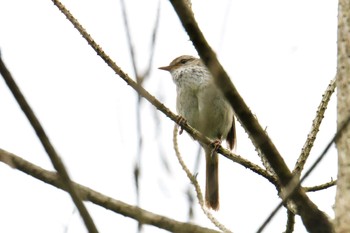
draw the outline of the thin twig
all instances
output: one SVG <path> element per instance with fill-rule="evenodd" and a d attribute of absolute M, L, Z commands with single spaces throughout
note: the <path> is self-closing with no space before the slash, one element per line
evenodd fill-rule
<path fill-rule="evenodd" d="M 146 72 L 142 75 L 140 74 L 136 59 L 135 51 L 132 38 L 130 27 L 127 15 L 126 5 L 124 0 L 120 0 L 122 11 L 123 19 L 127 37 L 129 50 L 135 77 L 136 75 L 136 81 L 138 85 L 142 86 L 144 81 L 149 77 L 151 68 L 153 63 L 154 52 L 155 48 L 158 29 L 159 25 L 160 7 L 160 2 L 158 2 L 158 6 L 155 24 L 153 30 L 151 41 L 150 55 L 148 60 L 149 62 Z M 143 99 L 138 92 L 138 101 L 136 107 L 136 126 L 138 142 L 137 145 L 136 159 L 134 167 L 134 175 L 136 195 L 136 202 L 138 206 L 140 203 L 140 186 L 139 182 L 140 180 L 140 176 L 142 172 L 141 168 L 142 156 L 143 143 L 142 124 L 142 120 L 141 116 L 142 114 L 141 107 Z M 141 233 L 142 223 L 138 223 L 138 231 Z"/>
<path fill-rule="evenodd" d="M 197 194 L 197 197 L 201 208 L 203 212 L 212 223 L 221 230 L 226 233 L 231 233 L 231 231 L 218 221 L 205 206 L 204 203 L 203 195 L 199 184 L 195 176 L 190 172 L 182 158 L 179 150 L 177 141 L 178 129 L 178 125 L 176 124 L 174 125 L 173 136 L 173 144 L 175 153 L 178 160 L 182 168 L 193 185 Z"/>
<path fill-rule="evenodd" d="M 29 105 L 24 96 L 21 92 L 15 81 L 3 62 L 0 54 L 0 72 L 4 79 L 8 87 L 11 91 L 14 97 L 19 105 L 26 116 L 31 125 L 35 131 L 41 143 L 49 157 L 54 167 L 58 173 L 67 189 L 82 218 L 88 231 L 92 233 L 97 233 L 98 231 L 90 215 L 71 182 L 71 180 L 65 167 L 61 159 L 54 148 L 40 123 L 38 119 Z"/>
<path fill-rule="evenodd" d="M 133 44 L 131 34 L 128 20 L 127 16 L 125 3 L 124 0 L 120 0 L 122 11 L 123 18 L 127 39 L 130 55 L 131 57 L 134 74 L 138 83 L 141 84 L 143 80 L 142 79 L 139 75 L 137 66 L 136 62 L 136 58 Z"/>
<path fill-rule="evenodd" d="M 304 192 L 314 192 L 326 189 L 336 185 L 337 181 L 338 180 L 332 180 L 332 181 L 319 185 L 314 186 L 310 187 L 304 187 L 302 188 L 306 191 Z"/>
<path fill-rule="evenodd" d="M 145 79 L 150 76 L 153 66 L 154 54 L 156 46 L 157 36 L 158 38 L 158 33 L 160 18 L 160 8 L 161 4 L 160 0 L 158 0 L 158 4 L 157 8 L 156 17 L 154 24 L 154 26 L 152 32 L 150 51 L 150 55 L 148 61 L 148 65 L 146 70 L 144 74 L 143 75 Z"/>
<path fill-rule="evenodd" d="M 277 149 L 263 129 L 244 101 L 231 81 L 228 75 L 219 62 L 214 52 L 209 45 L 194 18 L 194 15 L 191 9 L 187 7 L 184 0 L 170 0 L 182 24 L 194 45 L 197 51 L 204 63 L 212 74 L 217 85 L 230 103 L 237 117 L 241 122 L 243 126 L 249 134 L 255 147 L 259 148 L 266 157 L 269 163 L 278 177 L 279 182 L 282 187 L 287 186 L 293 177 L 292 174 Z M 299 186 L 292 194 L 290 198 L 297 207 L 298 213 L 301 217 L 306 228 L 310 231 L 316 232 L 316 229 L 322 229 L 319 233 L 332 231 L 332 225 L 328 219 L 327 215 L 318 209 L 316 205 L 310 200 Z"/>
<path fill-rule="evenodd" d="M 190 221 L 194 219 L 195 217 L 195 212 L 193 211 L 194 207 L 194 203 L 195 197 L 193 192 L 192 191 L 192 186 L 193 185 L 189 184 L 187 190 L 186 195 L 187 193 L 189 205 L 188 204 L 189 211 L 188 209 L 189 221 Z M 202 148 L 199 143 L 198 146 L 196 156 L 196 158 L 194 162 L 194 167 L 192 171 L 192 174 L 197 174 L 199 169 L 200 162 L 202 157 Z"/>
<path fill-rule="evenodd" d="M 316 116 L 312 123 L 312 127 L 310 132 L 307 137 L 307 139 L 303 147 L 300 155 L 293 170 L 293 174 L 297 176 L 300 176 L 309 155 L 312 148 L 321 124 L 324 117 L 324 114 L 326 110 L 331 97 L 336 87 L 336 78 L 332 79 L 327 88 L 324 94 L 323 94 L 321 102 L 317 109 Z"/>
<path fill-rule="evenodd" d="M 139 207 L 140 203 L 140 181 L 141 169 L 142 153 L 143 141 L 142 134 L 141 111 L 141 103 L 142 99 L 138 93 L 138 101 L 136 107 L 136 121 L 137 141 L 136 160 L 134 166 L 134 173 L 133 171 L 135 187 L 136 195 L 136 203 Z M 129 50 L 133 68 L 134 74 L 136 78 L 136 82 L 140 85 L 142 85 L 144 79 L 139 74 L 135 53 L 134 46 L 132 40 L 126 8 L 124 0 L 120 0 L 121 7 L 122 11 L 124 25 L 126 33 L 128 45 Z M 141 232 L 142 228 L 142 224 L 140 221 L 138 224 L 138 232 Z"/>
<path fill-rule="evenodd" d="M 180 222 L 161 215 L 150 212 L 136 206 L 133 206 L 100 193 L 78 183 L 72 182 L 73 185 L 78 192 L 81 198 L 91 202 L 114 212 L 136 220 L 137 221 L 157 227 L 171 232 L 186 233 L 219 233 L 218 231 L 202 227 L 197 225 L 184 222 Z M 63 190 L 67 191 L 67 188 L 62 179 L 54 172 L 48 171 L 17 156 L 4 150 L 0 149 L 0 161 L 33 177 L 46 183 Z"/>

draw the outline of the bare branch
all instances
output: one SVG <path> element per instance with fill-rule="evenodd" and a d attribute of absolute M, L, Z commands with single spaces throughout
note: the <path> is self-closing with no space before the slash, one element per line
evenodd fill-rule
<path fill-rule="evenodd" d="M 218 231 L 198 226 L 198 225 L 177 221 L 164 216 L 159 215 L 135 206 L 130 205 L 102 194 L 87 187 L 74 182 L 72 182 L 73 185 L 78 192 L 81 199 L 86 200 L 119 214 L 129 217 L 143 223 L 155 226 L 159 228 L 167 230 L 171 232 L 186 233 L 218 233 Z M 67 191 L 67 188 L 62 179 L 54 172 L 48 171 L 17 156 L 4 150 L 0 149 L 0 161 L 8 165 L 13 168 L 17 169 L 44 182 L 63 190 Z"/>
<path fill-rule="evenodd" d="M 183 0 L 170 0 L 183 25 L 200 56 L 212 74 L 218 87 L 220 88 L 230 103 L 240 121 L 253 140 L 252 141 L 255 147 L 260 148 L 278 177 L 279 181 L 282 186 L 287 186 L 292 179 L 292 175 L 285 162 L 268 136 L 258 122 L 232 83 L 229 77 L 218 60 L 214 52 L 205 39 L 194 18 L 193 13 L 186 5 Z M 307 197 L 302 189 L 298 186 L 295 192 L 293 192 L 290 198 L 294 202 L 306 228 L 311 232 L 332 232 L 332 226 L 327 217 L 323 212 L 319 210 L 315 204 Z"/>
<path fill-rule="evenodd" d="M 304 192 L 313 192 L 323 190 L 333 186 L 336 185 L 337 181 L 338 180 L 333 180 L 331 181 L 320 185 L 309 187 L 304 187 L 302 188 L 306 191 Z"/>
<path fill-rule="evenodd" d="M 35 131 L 39 139 L 50 159 L 54 167 L 60 176 L 66 187 L 67 191 L 70 195 L 80 214 L 83 220 L 88 231 L 92 233 L 97 233 L 98 231 L 90 215 L 82 201 L 79 197 L 73 185 L 66 169 L 61 159 L 54 148 L 45 132 L 38 119 L 31 108 L 23 95 L 20 90 L 15 81 L 3 62 L 0 54 L 0 72 L 4 79 L 7 85 L 11 91 L 17 102 L 26 116 L 31 125 Z"/>
<path fill-rule="evenodd" d="M 335 78 L 333 79 L 332 79 L 327 88 L 324 94 L 323 94 L 321 102 L 317 110 L 315 119 L 313 121 L 311 130 L 307 137 L 307 139 L 303 147 L 300 155 L 293 170 L 293 174 L 299 177 L 302 171 L 312 148 L 321 124 L 324 117 L 324 114 L 326 110 L 331 97 L 334 92 L 336 85 L 336 78 Z"/>

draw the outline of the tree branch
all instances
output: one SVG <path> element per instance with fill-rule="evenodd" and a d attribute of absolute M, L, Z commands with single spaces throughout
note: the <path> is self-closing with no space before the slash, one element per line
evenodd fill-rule
<path fill-rule="evenodd" d="M 16 83 L 11 74 L 8 70 L 3 62 L 0 53 L 0 72 L 13 95 L 19 105 L 36 133 L 41 143 L 49 157 L 54 167 L 60 176 L 66 187 L 67 191 L 70 195 L 80 214 L 84 222 L 86 227 L 90 233 L 97 233 L 98 231 L 88 211 L 74 189 L 67 171 L 61 159 L 54 148 L 45 132 L 38 119 L 29 105 Z"/>
<path fill-rule="evenodd" d="M 324 117 L 324 114 L 326 110 L 331 97 L 336 87 L 336 78 L 332 79 L 327 88 L 324 94 L 323 94 L 321 102 L 317 109 L 316 116 L 312 123 L 312 127 L 310 132 L 307 137 L 307 139 L 303 147 L 300 155 L 297 161 L 293 170 L 293 174 L 299 177 L 302 171 L 312 148 L 321 124 Z"/>
<path fill-rule="evenodd" d="M 337 181 L 338 180 L 332 180 L 332 181 L 319 185 L 314 186 L 310 187 L 304 187 L 302 188 L 306 191 L 304 192 L 313 192 L 323 190 L 336 185 Z"/>
<path fill-rule="evenodd" d="M 138 207 L 127 204 L 102 194 L 87 187 L 74 182 L 72 184 L 79 194 L 80 198 L 91 202 L 114 212 L 134 219 L 145 224 L 153 225 L 159 228 L 167 230 L 171 232 L 186 233 L 219 233 L 217 231 L 192 224 L 178 221 L 150 212 Z M 67 191 L 65 183 L 55 172 L 48 171 L 17 156 L 4 150 L 0 149 L 0 161 L 10 166 L 53 186 L 63 190 Z"/>
<path fill-rule="evenodd" d="M 229 77 L 219 62 L 214 52 L 205 39 L 194 18 L 193 12 L 188 7 L 183 0 L 170 0 L 183 25 L 201 58 L 206 65 L 213 76 L 217 85 L 222 91 L 230 103 L 235 112 L 237 117 L 241 122 L 243 126 L 250 136 L 255 147 L 260 148 L 278 177 L 279 182 L 283 187 L 287 186 L 292 179 L 292 175 L 285 162 L 268 136 L 258 122 L 232 83 Z M 306 196 L 299 185 L 290 197 L 292 201 L 296 204 L 299 216 L 300 215 L 307 230 L 311 232 L 332 232 L 332 226 L 327 217 L 323 212 L 319 210 L 315 204 Z"/>

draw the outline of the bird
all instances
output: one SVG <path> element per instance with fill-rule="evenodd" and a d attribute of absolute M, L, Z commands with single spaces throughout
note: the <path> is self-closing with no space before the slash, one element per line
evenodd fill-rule
<path fill-rule="evenodd" d="M 219 198 L 219 159 L 216 150 L 224 138 L 231 150 L 235 147 L 236 141 L 236 133 L 234 111 L 222 92 L 216 85 L 213 77 L 202 61 L 201 59 L 188 55 L 183 55 L 176 58 L 167 66 L 159 67 L 159 69 L 170 72 L 177 91 L 176 104 L 177 113 L 190 125 L 213 141 L 213 145 L 208 145 L 200 143 L 205 152 L 206 164 L 206 176 L 205 203 L 207 207 L 217 211 L 220 205 Z"/>

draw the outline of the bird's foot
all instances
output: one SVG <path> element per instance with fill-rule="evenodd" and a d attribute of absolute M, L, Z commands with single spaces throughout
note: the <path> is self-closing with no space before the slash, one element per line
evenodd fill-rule
<path fill-rule="evenodd" d="M 187 122 L 187 121 L 183 116 L 179 115 L 178 114 L 176 121 L 176 122 L 180 127 L 179 135 L 181 135 L 183 133 L 183 129 L 182 125 L 186 124 Z"/>
<path fill-rule="evenodd" d="M 214 153 L 218 150 L 221 145 L 222 141 L 220 139 L 216 139 L 211 143 L 212 149 L 213 147 L 211 154 L 212 157 Z"/>

